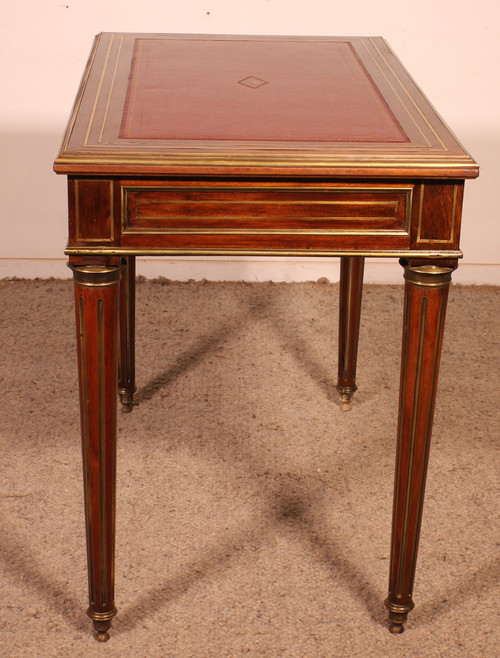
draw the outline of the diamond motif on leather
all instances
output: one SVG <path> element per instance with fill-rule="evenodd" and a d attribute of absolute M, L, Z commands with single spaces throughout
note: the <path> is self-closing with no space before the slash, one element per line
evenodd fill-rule
<path fill-rule="evenodd" d="M 256 89 L 268 84 L 268 81 L 259 78 L 254 76 L 248 76 L 238 81 L 238 84 L 248 87 L 252 89 Z"/>

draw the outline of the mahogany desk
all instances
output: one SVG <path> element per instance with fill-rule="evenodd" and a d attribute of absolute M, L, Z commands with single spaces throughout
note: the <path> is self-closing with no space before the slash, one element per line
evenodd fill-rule
<path fill-rule="evenodd" d="M 114 614 L 114 556 L 117 390 L 124 410 L 131 410 L 134 388 L 134 287 L 136 255 L 260 255 L 341 256 L 339 373 L 338 388 L 345 407 L 356 389 L 355 376 L 364 258 L 373 256 L 399 258 L 405 273 L 405 303 L 389 593 L 386 603 L 392 632 L 400 632 L 413 605 L 412 594 L 447 296 L 453 270 L 457 267 L 464 179 L 477 177 L 478 167 L 453 136 L 381 38 L 329 38 L 106 34 L 97 36 L 54 170 L 69 177 L 69 260 L 75 283 L 90 608 L 97 638 L 104 642 Z"/>

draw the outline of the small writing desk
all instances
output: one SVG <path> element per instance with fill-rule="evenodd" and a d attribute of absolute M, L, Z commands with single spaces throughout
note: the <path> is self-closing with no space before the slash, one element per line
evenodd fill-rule
<path fill-rule="evenodd" d="M 341 256 L 338 388 L 344 408 L 348 408 L 354 391 L 364 259 L 371 256 L 399 258 L 405 272 L 405 302 L 389 593 L 386 603 L 392 632 L 400 632 L 413 604 L 412 595 L 448 287 L 458 258 L 464 180 L 478 176 L 478 167 L 453 136 L 381 38 L 203 36 L 105 33 L 97 36 L 54 170 L 69 177 L 69 261 L 74 273 L 77 325 L 90 606 L 88 612 L 99 640 L 105 641 L 114 614 L 114 557 L 117 391 L 124 411 L 131 410 L 134 390 L 134 295 L 136 255 L 233 255 Z"/>

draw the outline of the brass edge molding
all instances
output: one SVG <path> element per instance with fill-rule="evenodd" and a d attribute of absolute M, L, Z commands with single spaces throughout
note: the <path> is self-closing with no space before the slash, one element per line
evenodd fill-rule
<path fill-rule="evenodd" d="M 196 157 L 187 157 L 185 153 L 177 155 L 173 153 L 166 154 L 133 152 L 118 154 L 104 153 L 93 157 L 84 153 L 74 152 L 57 158 L 55 162 L 56 172 L 63 174 L 74 174 L 79 171 L 75 167 L 95 167 L 94 173 L 102 171 L 107 174 L 110 166 L 131 167 L 135 175 L 138 167 L 157 167 L 170 174 L 169 168 L 197 168 L 210 167 L 215 168 L 238 167 L 259 169 L 263 167 L 271 167 L 281 168 L 285 171 L 295 167 L 301 170 L 322 170 L 335 171 L 347 169 L 372 177 L 394 176 L 393 169 L 398 169 L 398 177 L 420 175 L 421 170 L 431 169 L 432 173 L 426 172 L 427 176 L 439 178 L 445 176 L 451 178 L 476 178 L 478 174 L 478 164 L 457 156 L 450 160 L 443 160 L 437 156 L 422 160 L 405 156 L 398 160 L 392 153 L 390 157 L 374 155 L 368 160 L 362 156 L 349 159 L 340 159 L 334 153 L 327 159 L 323 153 L 321 159 L 307 154 L 290 154 L 288 158 L 271 154 L 266 159 L 261 152 L 257 158 L 245 157 L 240 154 L 227 154 L 225 158 L 220 154 L 194 154 Z"/>
<path fill-rule="evenodd" d="M 75 284 L 76 283 L 81 286 L 92 288 L 97 288 L 110 287 L 118 284 L 121 277 L 121 268 L 117 267 L 95 266 L 91 265 L 83 266 L 75 266 L 70 264 L 69 265 L 73 272 Z"/>
<path fill-rule="evenodd" d="M 304 249 L 267 249 L 181 248 L 144 248 L 122 247 L 68 247 L 65 251 L 65 255 L 98 255 L 117 256 L 121 255 L 150 256 L 173 256 L 177 257 L 198 256 L 223 256 L 246 257 L 330 257 L 353 256 L 395 258 L 459 259 L 463 257 L 463 253 L 459 250 L 410 250 L 406 249 L 394 250 L 360 249 L 334 249 L 326 250 Z"/>

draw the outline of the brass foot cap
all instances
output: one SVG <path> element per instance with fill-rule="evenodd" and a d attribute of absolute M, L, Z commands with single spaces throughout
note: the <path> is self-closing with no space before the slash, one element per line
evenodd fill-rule
<path fill-rule="evenodd" d="M 352 409 L 351 400 L 352 394 L 341 393 L 340 398 L 341 407 L 340 407 L 342 411 L 349 411 Z"/>
<path fill-rule="evenodd" d="M 393 634 L 402 634 L 404 631 L 404 625 L 400 623 L 390 622 L 389 627 L 389 631 Z"/>
<path fill-rule="evenodd" d="M 124 413 L 129 413 L 132 411 L 133 403 L 133 398 L 136 388 L 132 389 L 134 390 L 123 388 L 119 388 L 118 392 L 119 394 L 119 398 L 121 405 L 121 411 Z"/>
<path fill-rule="evenodd" d="M 111 627 L 111 620 L 115 613 L 116 615 L 116 608 L 113 612 L 100 615 L 97 613 L 91 613 L 95 616 L 101 616 L 101 619 L 93 619 L 94 638 L 99 642 L 106 642 L 111 638 L 108 632 Z M 108 616 L 108 618 L 103 619 L 102 616 Z"/>

